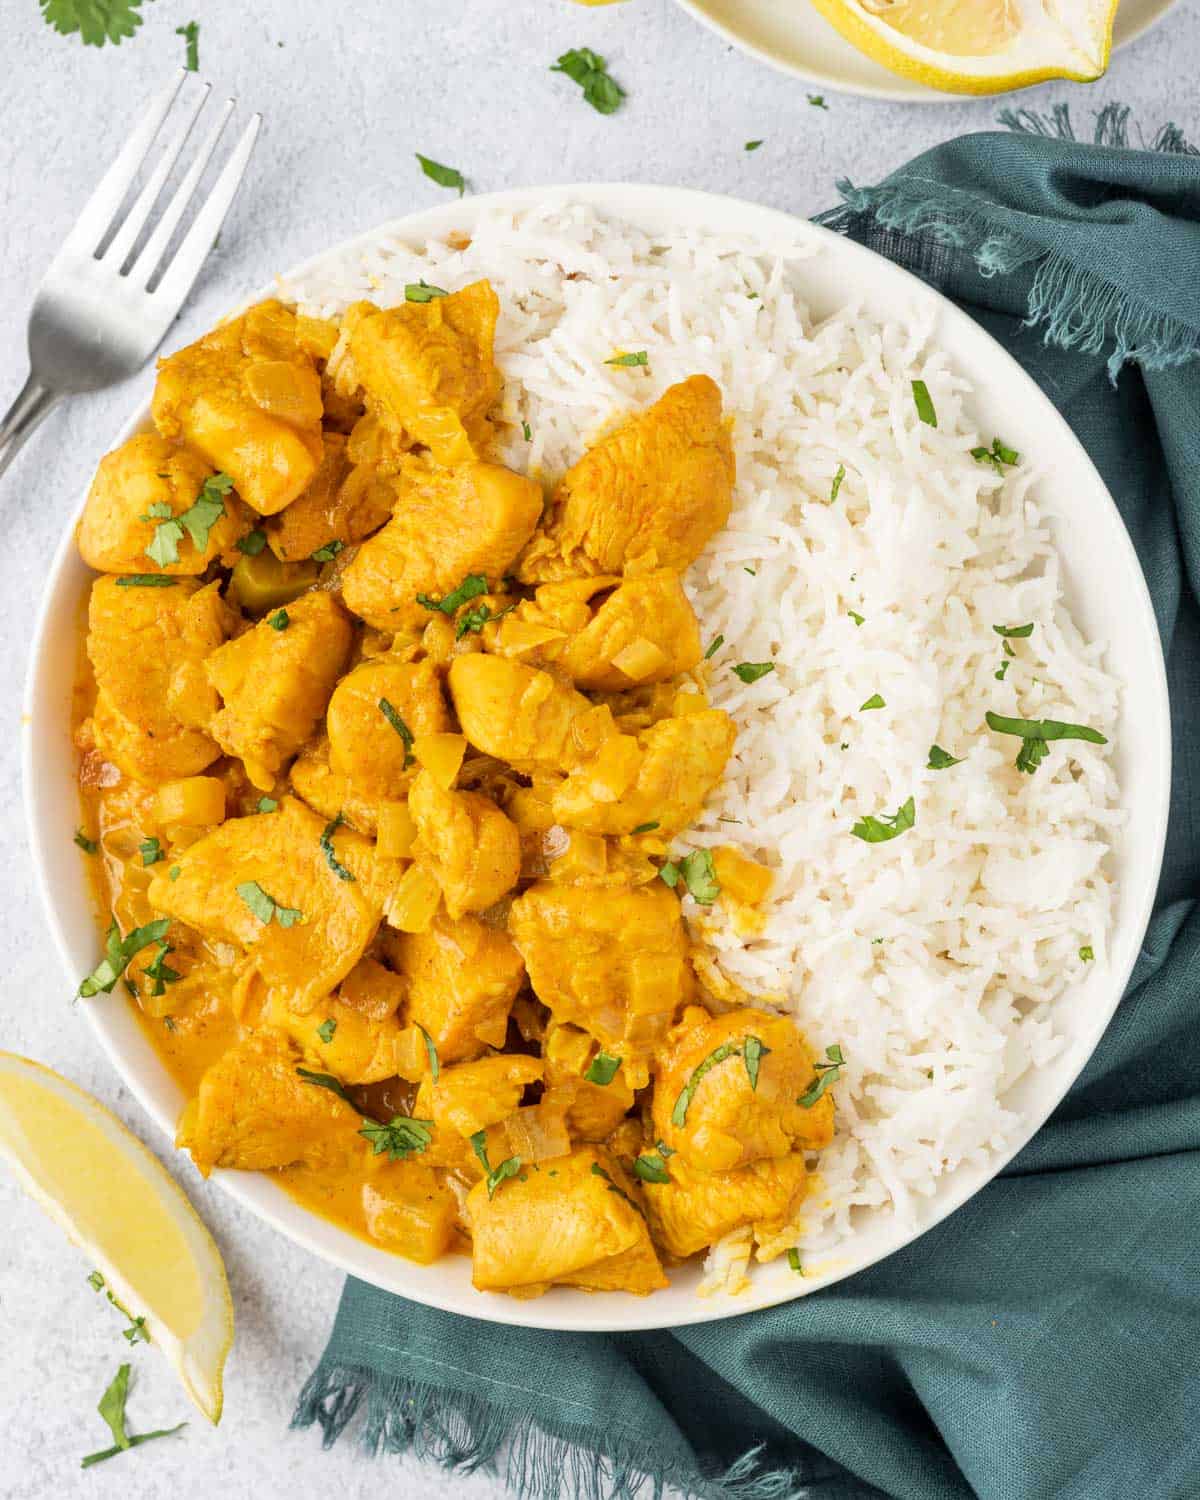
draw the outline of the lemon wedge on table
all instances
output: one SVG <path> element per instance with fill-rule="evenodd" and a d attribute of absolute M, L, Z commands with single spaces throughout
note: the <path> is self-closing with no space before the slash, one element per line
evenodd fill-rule
<path fill-rule="evenodd" d="M 900 75 L 944 91 L 981 94 L 1008 91 L 1053 78 L 1087 81 L 1100 77 L 1107 68 L 1118 0 L 811 0 L 816 9 L 855 47 Z"/>
<path fill-rule="evenodd" d="M 12 1164 L 19 1182 L 82 1250 L 124 1308 L 144 1318 L 149 1340 L 164 1352 L 193 1402 L 215 1424 L 222 1411 L 222 1371 L 233 1337 L 232 1305 L 220 1252 L 184 1194 L 154 1155 L 103 1105 L 55 1072 L 15 1054 L 0 1051 L 0 1155 Z"/>

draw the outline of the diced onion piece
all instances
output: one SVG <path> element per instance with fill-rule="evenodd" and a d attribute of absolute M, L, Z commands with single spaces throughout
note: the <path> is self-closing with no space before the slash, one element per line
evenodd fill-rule
<path fill-rule="evenodd" d="M 451 733 L 433 733 L 416 738 L 412 747 L 412 753 L 418 762 L 442 788 L 448 790 L 452 788 L 464 759 L 467 743 L 465 736 Z"/>
<path fill-rule="evenodd" d="M 552 1101 L 544 1099 L 536 1105 L 521 1107 L 505 1118 L 504 1125 L 508 1137 L 510 1154 L 520 1157 L 522 1164 L 533 1164 L 565 1155 L 571 1150 L 570 1135 L 566 1125 L 565 1108 L 555 1107 Z"/>
<path fill-rule="evenodd" d="M 409 858 L 417 833 L 414 819 L 406 803 L 395 801 L 384 801 L 378 806 L 376 846 L 377 854 L 385 858 Z"/>
<path fill-rule="evenodd" d="M 310 425 L 320 421 L 323 409 L 319 378 L 311 367 L 286 361 L 263 360 L 251 363 L 245 373 L 246 388 L 251 398 L 262 410 L 287 422 L 299 425 Z"/>
<path fill-rule="evenodd" d="M 194 776 L 164 783 L 156 793 L 155 814 L 157 821 L 165 826 L 172 824 L 195 827 L 222 823 L 225 817 L 225 788 L 223 782 L 214 777 Z"/>
<path fill-rule="evenodd" d="M 702 712 L 708 708 L 708 702 L 704 695 L 688 691 L 681 691 L 675 694 L 673 705 L 673 714 L 677 717 L 681 717 Z"/>
<path fill-rule="evenodd" d="M 634 682 L 642 682 L 655 675 L 661 675 L 670 665 L 670 658 L 657 644 L 645 637 L 637 637 L 612 658 L 612 665 Z"/>
<path fill-rule="evenodd" d="M 516 657 L 524 656 L 550 643 L 567 639 L 564 631 L 509 616 L 505 616 L 497 626 L 496 649 L 503 654 Z"/>
<path fill-rule="evenodd" d="M 422 933 L 428 930 L 441 902 L 441 889 L 434 877 L 419 864 L 412 864 L 402 877 L 388 911 L 388 920 L 392 926 L 403 932 Z"/>
<path fill-rule="evenodd" d="M 605 740 L 613 734 L 615 728 L 611 709 L 605 704 L 599 704 L 576 716 L 571 723 L 570 732 L 572 743 L 580 759 L 585 760 L 593 754 Z"/>
<path fill-rule="evenodd" d="M 615 803 L 634 783 L 642 763 L 642 753 L 634 737 L 626 735 L 615 735 L 600 746 L 587 768 L 589 795 L 598 803 Z"/>
<path fill-rule="evenodd" d="M 552 856 L 549 870 L 550 878 L 561 883 L 569 883 L 582 877 L 592 877 L 605 874 L 608 866 L 607 842 L 603 836 L 571 830 L 565 850 L 557 856 Z"/>
<path fill-rule="evenodd" d="M 730 846 L 723 846 L 712 851 L 713 864 L 722 892 L 737 901 L 747 905 L 755 905 L 764 899 L 770 890 L 774 878 L 772 870 L 763 865 L 746 857 Z"/>

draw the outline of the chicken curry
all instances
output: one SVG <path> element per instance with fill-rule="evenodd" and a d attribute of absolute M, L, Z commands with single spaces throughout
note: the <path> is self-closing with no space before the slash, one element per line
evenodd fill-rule
<path fill-rule="evenodd" d="M 682 850 L 680 839 L 723 774 L 736 726 L 707 700 L 699 628 L 679 576 L 728 518 L 735 468 L 720 390 L 704 375 L 684 380 L 593 445 L 545 498 L 540 482 L 491 458 L 501 380 L 492 355 L 498 299 L 486 280 L 448 294 L 421 284 L 395 309 L 359 303 L 333 323 L 264 302 L 159 363 L 153 425 L 101 460 L 78 531 L 79 552 L 93 570 L 76 738 L 87 823 L 78 840 L 94 857 L 109 924 L 103 959 L 80 988 L 85 997 L 126 984 L 149 1037 L 188 1095 L 177 1138 L 199 1167 L 271 1171 L 299 1200 L 375 1243 L 421 1262 L 467 1250 L 476 1287 L 532 1297 L 555 1285 L 646 1294 L 667 1285 L 663 1268 L 750 1224 L 765 1238 L 790 1223 L 806 1191 L 806 1157 L 832 1137 L 831 1081 L 788 1018 L 705 995 L 694 965 L 680 897 L 735 903 L 751 924 L 771 872 L 728 848 Z"/>

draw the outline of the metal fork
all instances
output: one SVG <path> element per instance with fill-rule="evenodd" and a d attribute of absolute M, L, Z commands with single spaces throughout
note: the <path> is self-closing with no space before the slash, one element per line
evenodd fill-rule
<path fill-rule="evenodd" d="M 135 374 L 151 356 L 181 308 L 223 224 L 248 164 L 263 117 L 253 114 L 206 198 L 200 201 L 192 224 L 167 262 L 163 260 L 235 107 L 229 99 L 135 258 L 130 259 L 209 94 L 205 84 L 123 219 L 117 215 L 173 106 L 186 73 L 182 71 L 154 101 L 99 184 L 37 289 L 28 326 L 30 377 L 0 425 L 0 476 L 30 433 L 66 395 L 101 389 Z"/>

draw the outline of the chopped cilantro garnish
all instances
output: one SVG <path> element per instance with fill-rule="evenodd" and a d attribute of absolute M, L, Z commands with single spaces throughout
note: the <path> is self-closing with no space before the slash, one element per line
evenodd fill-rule
<path fill-rule="evenodd" d="M 117 579 L 117 587 L 170 587 L 175 586 L 180 582 L 178 578 L 159 575 L 135 574 L 122 576 Z"/>
<path fill-rule="evenodd" d="M 608 1086 L 613 1080 L 621 1065 L 621 1059 L 610 1055 L 600 1049 L 583 1076 L 586 1081 L 601 1086 Z"/>
<path fill-rule="evenodd" d="M 1027 638 L 1031 636 L 1035 627 L 1035 623 L 1032 622 L 1018 626 L 993 625 L 992 629 L 998 635 L 1005 638 Z"/>
<path fill-rule="evenodd" d="M 822 109 L 828 111 L 828 106 L 823 96 L 810 94 L 806 96 L 807 101 L 810 106 Z"/>
<path fill-rule="evenodd" d="M 955 757 L 934 743 L 929 749 L 926 769 L 933 770 L 943 770 L 962 762 L 963 758 Z"/>
<path fill-rule="evenodd" d="M 332 562 L 344 548 L 344 543 L 339 539 L 334 538 L 317 549 L 311 555 L 311 559 L 321 563 Z"/>
<path fill-rule="evenodd" d="M 661 825 L 658 821 L 649 821 L 638 825 L 631 831 L 634 836 L 650 832 L 659 829 Z"/>
<path fill-rule="evenodd" d="M 531 427 L 527 420 L 523 420 L 521 425 L 524 438 L 527 442 L 531 440 L 532 434 Z"/>
<path fill-rule="evenodd" d="M 1010 663 L 1008 659 L 1004 659 L 1000 664 L 999 668 L 995 671 L 994 676 L 995 680 L 1004 682 Z"/>
<path fill-rule="evenodd" d="M 88 837 L 80 827 L 74 834 L 74 842 L 81 850 L 90 855 L 96 854 L 99 848 L 99 842 Z"/>
<path fill-rule="evenodd" d="M 840 464 L 832 480 L 829 502 L 832 503 L 837 500 L 842 484 L 846 476 L 846 472 L 844 464 Z"/>
<path fill-rule="evenodd" d="M 607 1190 L 620 1198 L 638 1213 L 642 1212 L 637 1203 L 615 1182 L 610 1173 L 597 1162 L 593 1161 L 590 1170 L 592 1175 L 600 1177 L 606 1184 Z"/>
<path fill-rule="evenodd" d="M 337 1020 L 329 1016 L 316 1029 L 317 1035 L 323 1043 L 328 1044 L 332 1042 L 337 1028 Z"/>
<path fill-rule="evenodd" d="M 487 1152 L 486 1130 L 481 1130 L 470 1136 L 470 1142 L 487 1175 L 486 1180 L 487 1191 L 489 1200 L 493 1197 L 496 1189 L 502 1181 L 517 1174 L 522 1164 L 519 1156 L 510 1157 L 500 1163 L 493 1169 L 490 1165 Z"/>
<path fill-rule="evenodd" d="M 175 34 L 185 38 L 185 71 L 197 72 L 199 67 L 198 58 L 198 45 L 199 23 L 193 20 L 175 29 Z"/>
<path fill-rule="evenodd" d="M 704 655 L 704 660 L 709 660 L 724 643 L 724 638 L 723 634 L 718 634 L 713 639 L 709 645 Z"/>
<path fill-rule="evenodd" d="M 181 974 L 165 963 L 166 956 L 175 950 L 164 940 L 159 940 L 154 960 L 142 971 L 152 982 L 151 989 L 152 996 L 159 997 L 165 994 L 167 985 L 177 982 L 182 978 Z"/>
<path fill-rule="evenodd" d="M 763 662 L 759 663 L 744 662 L 736 664 L 731 668 L 743 683 L 752 684 L 775 669 L 775 662 Z"/>
<path fill-rule="evenodd" d="M 1020 456 L 1016 451 L 1004 445 L 998 437 L 994 437 L 991 448 L 980 446 L 970 450 L 972 456 L 977 462 L 990 464 L 996 472 L 1002 474 L 1004 467 L 1018 464 Z"/>
<path fill-rule="evenodd" d="M 860 705 L 860 712 L 881 709 L 886 707 L 886 702 L 877 692 L 868 698 L 864 703 Z"/>
<path fill-rule="evenodd" d="M 761 1059 L 772 1051 L 758 1037 L 751 1035 L 746 1037 L 743 1052 L 743 1057 L 747 1075 L 753 1091 L 757 1091 L 757 1086 Z"/>
<path fill-rule="evenodd" d="M 150 837 L 139 843 L 139 853 L 141 854 L 143 867 L 148 867 L 164 859 L 165 855 L 157 837 Z"/>
<path fill-rule="evenodd" d="M 205 479 L 195 501 L 189 508 L 170 519 L 160 521 L 151 542 L 144 551 L 162 569 L 179 562 L 178 545 L 186 533 L 191 539 L 197 552 L 203 554 L 207 548 L 211 529 L 225 513 L 223 497 L 232 489 L 232 479 L 227 473 L 217 473 Z"/>
<path fill-rule="evenodd" d="M 698 904 L 711 905 L 720 893 L 720 887 L 711 850 L 699 849 L 690 852 L 678 862 L 678 869 L 690 894 Z"/>
<path fill-rule="evenodd" d="M 831 1083 L 837 1080 L 845 1061 L 841 1046 L 836 1044 L 825 1048 L 827 1061 L 819 1061 L 814 1064 L 814 1077 L 807 1091 L 797 1099 L 797 1103 L 805 1108 L 811 1108 L 821 1097 Z"/>
<path fill-rule="evenodd" d="M 659 876 L 667 886 L 673 889 L 678 885 L 680 877 L 679 867 L 673 861 L 668 861 L 659 868 Z"/>
<path fill-rule="evenodd" d="M 371 1143 L 375 1155 L 386 1154 L 391 1161 L 406 1160 L 409 1156 L 427 1151 L 432 1139 L 434 1122 L 396 1114 L 387 1125 L 367 1120 L 358 1133 Z"/>
<path fill-rule="evenodd" d="M 585 101 L 600 113 L 607 115 L 616 111 L 624 97 L 624 90 L 607 74 L 605 60 L 589 48 L 571 49 L 560 56 L 550 70 L 564 73 L 581 87 Z"/>
<path fill-rule="evenodd" d="M 1018 769 L 1028 774 L 1033 774 L 1047 754 L 1049 741 L 1075 739 L 1097 744 L 1107 744 L 1107 738 L 1098 731 L 1086 726 L 1049 719 L 1033 720 L 1003 716 L 988 711 L 985 717 L 989 728 L 998 733 L 1019 736 L 1023 742 L 1015 762 Z"/>
<path fill-rule="evenodd" d="M 934 428 L 938 426 L 935 408 L 926 383 L 920 379 L 912 381 L 912 393 L 918 417 L 921 422 Z"/>
<path fill-rule="evenodd" d="M 659 1184 L 670 1183 L 670 1176 L 663 1156 L 659 1150 L 645 1152 L 634 1159 L 633 1168 L 635 1175 L 644 1181 Z"/>
<path fill-rule="evenodd" d="M 644 350 L 624 353 L 604 361 L 606 365 L 621 367 L 648 367 L 648 353 Z"/>
<path fill-rule="evenodd" d="M 416 593 L 416 601 L 431 612 L 435 611 L 450 615 L 454 615 L 462 605 L 488 592 L 488 584 L 485 575 L 468 575 L 457 588 L 439 600 L 422 593 Z"/>
<path fill-rule="evenodd" d="M 868 843 L 879 843 L 889 841 L 897 837 L 915 825 L 915 802 L 910 796 L 894 815 L 883 815 L 879 817 L 868 815 L 856 822 L 850 831 L 853 835 Z"/>
<path fill-rule="evenodd" d="M 424 175 L 440 186 L 457 190 L 461 198 L 465 190 L 466 182 L 462 175 L 457 169 L 445 166 L 419 153 L 414 153 Z"/>
<path fill-rule="evenodd" d="M 168 872 L 168 877 L 171 882 L 175 882 L 179 877 L 181 873 L 181 867 L 177 865 L 173 865 Z"/>
<path fill-rule="evenodd" d="M 170 924 L 170 918 L 161 918 L 134 929 L 122 940 L 115 918 L 111 923 L 106 936 L 105 957 L 81 983 L 78 993 L 81 997 L 89 998 L 99 993 L 110 993 L 134 956 L 144 948 L 161 941 L 165 936 Z"/>
<path fill-rule="evenodd" d="M 268 814 L 277 810 L 278 806 L 277 800 L 267 796 L 263 796 L 258 800 L 257 807 L 257 812 L 261 814 Z"/>
<path fill-rule="evenodd" d="M 351 1103 L 341 1082 L 331 1074 L 313 1071 L 297 1065 L 296 1073 L 305 1083 L 328 1090 L 347 1103 Z"/>
<path fill-rule="evenodd" d="M 804 1275 L 800 1254 L 797 1247 L 791 1247 L 787 1252 L 787 1262 L 792 1271 L 802 1276 Z"/>
<path fill-rule="evenodd" d="M 742 1057 L 752 1089 L 757 1089 L 760 1059 L 771 1051 L 757 1037 L 748 1036 L 742 1041 L 730 1040 L 720 1045 L 695 1067 L 677 1098 L 671 1114 L 671 1124 L 680 1129 L 685 1125 L 688 1110 L 701 1081 L 713 1067 L 732 1057 Z"/>
<path fill-rule="evenodd" d="M 238 540 L 235 545 L 238 551 L 248 556 L 256 556 L 261 553 L 267 542 L 266 534 L 263 530 L 256 528 Z"/>
<path fill-rule="evenodd" d="M 278 632 L 283 632 L 288 628 L 290 621 L 289 615 L 286 610 L 281 608 L 276 613 L 269 617 L 268 623 L 272 629 Z"/>
<path fill-rule="evenodd" d="M 1078 955 L 1081 961 L 1086 962 L 1090 962 L 1094 960 L 1094 951 L 1091 945 L 1084 945 L 1079 948 Z"/>
<path fill-rule="evenodd" d="M 265 926 L 274 918 L 280 927 L 289 928 L 302 920 L 302 913 L 297 909 L 280 906 L 256 881 L 240 883 L 236 888 L 237 893 L 252 914 Z"/>
<path fill-rule="evenodd" d="M 442 288 L 426 283 L 423 278 L 416 283 L 406 284 L 404 290 L 406 301 L 421 304 L 428 303 L 438 298 L 446 297 L 448 293 Z"/>
<path fill-rule="evenodd" d="M 381 698 L 378 702 L 378 708 L 394 731 L 399 735 L 405 746 L 404 768 L 406 769 L 414 760 L 412 749 L 414 742 L 414 736 L 403 719 L 390 702 L 385 698 Z"/>
<path fill-rule="evenodd" d="M 748 152 L 752 152 L 760 148 L 764 142 L 761 139 L 747 141 L 744 146 L 744 150 Z"/>
<path fill-rule="evenodd" d="M 332 840 L 337 830 L 344 822 L 343 814 L 339 811 L 335 818 L 326 825 L 319 839 L 319 846 L 330 868 L 341 881 L 354 883 L 357 878 L 336 857 Z"/>
<path fill-rule="evenodd" d="M 853 610 L 847 610 L 847 615 L 855 623 L 856 627 L 861 627 L 865 622 L 865 617 L 859 613 Z"/>
<path fill-rule="evenodd" d="M 432 1080 L 436 1083 L 440 1075 L 440 1064 L 436 1046 L 431 1035 L 420 1023 L 416 1023 L 424 1042 L 429 1060 Z"/>

